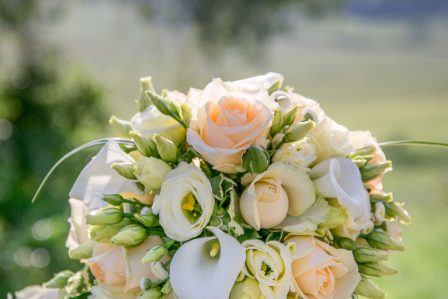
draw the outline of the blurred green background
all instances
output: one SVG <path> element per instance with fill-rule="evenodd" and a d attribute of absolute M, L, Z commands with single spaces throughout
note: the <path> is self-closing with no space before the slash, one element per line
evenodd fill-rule
<path fill-rule="evenodd" d="M 443 0 L 295 1 L 291 0 L 165 1 L 102 1 L 0 0 L 0 299 L 9 291 L 45 281 L 54 273 L 65 268 L 77 269 L 80 265 L 69 261 L 64 245 L 68 227 L 66 220 L 68 216 L 67 193 L 76 176 L 93 152 L 87 152 L 71 159 L 58 169 L 35 204 L 29 203 L 40 181 L 55 161 L 71 148 L 93 139 L 112 135 L 106 121 L 111 113 L 128 119 L 137 109 L 133 101 L 138 95 L 138 78 L 152 74 L 156 88 L 178 89 L 185 92 L 190 85 L 201 89 L 213 76 L 233 80 L 271 71 L 283 73 L 296 91 L 319 101 L 330 116 L 352 129 L 369 129 L 381 141 L 401 139 L 422 139 L 448 142 L 448 2 Z M 384 149 L 396 168 L 385 180 L 386 191 L 394 191 L 396 200 L 405 201 L 414 221 L 412 226 L 403 230 L 407 252 L 394 254 L 391 263 L 399 269 L 399 275 L 378 281 L 390 293 L 389 298 L 448 298 L 448 253 L 448 149 L 397 147 Z"/>

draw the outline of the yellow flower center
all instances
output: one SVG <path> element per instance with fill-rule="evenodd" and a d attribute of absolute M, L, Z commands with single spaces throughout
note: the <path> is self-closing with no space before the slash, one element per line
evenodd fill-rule
<path fill-rule="evenodd" d="M 200 205 L 197 201 L 194 195 L 190 192 L 189 194 L 185 196 L 182 202 L 182 209 L 187 219 L 192 223 L 196 222 L 201 215 L 202 214 L 202 210 Z"/>

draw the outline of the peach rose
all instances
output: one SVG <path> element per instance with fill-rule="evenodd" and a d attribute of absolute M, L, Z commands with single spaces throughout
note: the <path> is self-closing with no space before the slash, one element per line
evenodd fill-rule
<path fill-rule="evenodd" d="M 117 289 L 122 289 L 124 293 L 138 291 L 140 287 L 140 282 L 142 278 L 149 279 L 154 282 L 157 281 L 156 273 L 153 273 L 152 268 L 147 265 L 142 265 L 141 260 L 148 250 L 154 246 L 163 243 L 161 238 L 157 236 L 149 236 L 147 240 L 137 247 L 127 248 L 106 243 L 97 243 L 94 248 L 92 257 L 87 262 L 93 274 L 101 286 Z"/>
<path fill-rule="evenodd" d="M 304 299 L 346 299 L 350 298 L 361 278 L 358 269 L 357 265 L 351 252 L 344 249 L 336 249 L 325 243 L 311 236 L 294 236 L 287 239 L 287 242 L 292 242 L 296 244 L 296 249 L 292 263 L 292 275 L 297 294 Z"/>
<path fill-rule="evenodd" d="M 187 142 L 208 162 L 213 165 L 215 169 L 227 173 L 235 173 L 241 163 L 243 152 L 252 145 L 263 143 L 267 134 L 268 125 L 272 117 L 271 109 L 275 104 L 261 81 L 246 81 L 224 82 L 220 79 L 214 79 L 202 92 L 197 103 L 197 113 L 187 132 Z"/>

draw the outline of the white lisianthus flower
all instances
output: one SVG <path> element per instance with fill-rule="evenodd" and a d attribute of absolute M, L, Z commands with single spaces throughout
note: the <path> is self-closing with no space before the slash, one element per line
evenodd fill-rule
<path fill-rule="evenodd" d="M 235 239 L 215 227 L 206 228 L 215 236 L 195 239 L 183 244 L 176 252 L 170 264 L 170 282 L 174 292 L 179 298 L 186 299 L 228 299 L 233 286 L 238 276 L 244 265 L 245 253 L 243 246 Z"/>
<path fill-rule="evenodd" d="M 135 247 L 131 247 L 127 249 L 121 246 L 116 246 L 109 243 L 96 243 L 92 256 L 87 262 L 93 274 L 100 285 L 106 288 L 120 291 L 123 293 L 133 293 L 141 291 L 140 286 L 141 279 L 148 279 L 154 282 L 158 281 L 157 274 L 147 265 L 142 265 L 141 260 L 147 252 L 156 245 L 164 244 L 162 240 L 159 236 L 149 236 L 143 243 Z"/>
<path fill-rule="evenodd" d="M 69 201 L 71 211 L 71 215 L 68 221 L 70 225 L 70 230 L 66 242 L 66 247 L 70 250 L 74 249 L 83 244 L 89 240 L 88 228 L 89 226 L 86 222 L 86 217 L 89 213 L 87 206 L 80 200 L 70 198 Z"/>
<path fill-rule="evenodd" d="M 175 120 L 172 117 L 162 114 L 155 106 L 151 105 L 142 112 L 136 113 L 130 120 L 132 128 L 137 132 L 145 136 L 150 137 L 157 134 L 169 139 L 178 144 L 185 140 L 185 128 Z M 168 91 L 167 98 L 180 105 L 186 101 L 186 96 L 178 91 Z"/>
<path fill-rule="evenodd" d="M 193 114 L 193 119 L 187 131 L 187 142 L 208 162 L 217 170 L 226 173 L 235 173 L 242 162 L 242 155 L 253 144 L 265 144 L 268 130 L 268 125 L 272 117 L 272 110 L 276 104 L 269 95 L 266 86 L 265 79 L 256 77 L 234 82 L 225 82 L 220 79 L 215 79 L 207 85 L 200 95 L 196 110 Z"/>
<path fill-rule="evenodd" d="M 123 192 L 131 192 L 137 194 L 141 194 L 134 182 L 123 177 L 110 167 L 114 163 L 133 163 L 134 160 L 128 155 L 122 151 L 118 144 L 114 141 L 108 141 L 105 145 L 98 153 L 84 168 L 76 180 L 69 194 L 70 198 L 78 199 L 84 202 L 90 211 L 96 210 L 107 205 L 102 199 L 103 195 L 116 194 Z"/>
<path fill-rule="evenodd" d="M 310 173 L 310 175 L 313 180 L 317 193 L 326 198 L 336 198 L 341 206 L 345 208 L 353 220 L 351 230 L 360 231 L 367 228 L 370 222 L 371 214 L 369 195 L 364 187 L 359 169 L 353 161 L 344 157 L 336 157 L 324 161 L 313 167 Z"/>
<path fill-rule="evenodd" d="M 281 161 L 306 168 L 307 168 L 316 160 L 317 156 L 317 152 L 316 145 L 309 142 L 308 137 L 299 141 L 290 143 L 283 144 L 277 151 L 272 159 L 274 162 Z"/>
<path fill-rule="evenodd" d="M 29 286 L 19 291 L 15 292 L 14 297 L 12 294 L 8 294 L 8 299 L 14 299 L 12 298 L 21 299 L 56 299 L 60 298 L 59 291 L 61 290 L 52 288 L 47 288 L 40 286 Z"/>
<path fill-rule="evenodd" d="M 276 241 L 270 241 L 266 243 L 254 239 L 243 242 L 243 245 L 246 249 L 246 261 L 243 273 L 250 278 L 254 278 L 259 283 L 261 294 L 267 299 L 286 298 L 290 288 L 291 280 L 291 255 L 287 247 L 281 243 Z"/>
<path fill-rule="evenodd" d="M 152 157 L 147 157 L 141 156 L 137 161 L 135 165 L 136 169 L 134 173 L 140 183 L 144 185 L 146 191 L 156 190 L 160 189 L 161 186 L 166 175 L 172 168 L 165 162 L 159 159 Z"/>
<path fill-rule="evenodd" d="M 210 182 L 203 172 L 192 164 L 184 164 L 179 165 L 176 169 L 170 171 L 166 176 L 161 188 L 160 194 L 156 197 L 152 209 L 154 213 L 159 215 L 160 223 L 168 237 L 178 241 L 185 241 L 198 236 L 207 225 L 212 215 L 215 205 L 212 188 Z"/>
<path fill-rule="evenodd" d="M 311 206 L 315 200 L 315 192 L 313 184 L 309 176 L 303 168 L 282 162 L 275 162 L 269 166 L 265 172 L 258 174 L 246 188 L 241 196 L 240 203 L 240 207 L 242 215 L 245 221 L 258 231 L 261 228 L 271 228 L 277 226 L 286 218 L 287 214 L 294 216 L 299 216 Z"/>

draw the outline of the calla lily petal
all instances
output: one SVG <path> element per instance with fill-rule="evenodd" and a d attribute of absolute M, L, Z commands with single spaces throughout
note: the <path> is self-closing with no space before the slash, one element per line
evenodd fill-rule
<path fill-rule="evenodd" d="M 17 299 L 55 299 L 59 298 L 59 289 L 46 288 L 39 286 L 29 286 L 24 289 L 19 291 L 15 293 L 15 297 L 8 293 L 8 299 L 16 298 Z"/>
<path fill-rule="evenodd" d="M 345 207 L 356 223 L 360 225 L 361 229 L 367 227 L 370 219 L 370 204 L 368 194 L 363 185 L 359 169 L 353 161 L 344 157 L 336 157 L 324 161 L 315 166 L 309 174 L 314 181 L 317 193 L 326 198 L 337 198 L 340 204 Z"/>
<path fill-rule="evenodd" d="M 71 215 L 68 221 L 70 226 L 69 234 L 66 241 L 66 247 L 71 250 L 88 241 L 89 240 L 88 233 L 88 226 L 89 226 L 86 222 L 86 217 L 89 212 L 87 206 L 81 201 L 76 199 L 70 198 L 69 201 L 71 211 Z"/>
<path fill-rule="evenodd" d="M 113 141 L 109 141 L 91 161 L 87 165 L 81 172 L 73 186 L 69 194 L 70 198 L 75 198 L 83 201 L 88 207 L 90 211 L 98 209 L 107 205 L 107 203 L 102 200 L 103 195 L 108 194 L 116 194 L 126 190 L 128 192 L 141 193 L 133 183 L 133 182 L 124 178 L 117 173 L 111 166 L 114 163 L 132 163 L 133 159 L 122 151 L 118 144 Z"/>
<path fill-rule="evenodd" d="M 175 254 L 170 265 L 170 280 L 173 290 L 179 298 L 186 299 L 225 299 L 229 298 L 232 287 L 244 265 L 245 259 L 245 251 L 238 241 L 215 227 L 206 228 L 216 236 L 212 237 L 207 237 L 192 240 L 182 245 Z M 220 253 L 214 257 L 210 257 L 210 245 L 217 239 L 220 246 Z"/>

